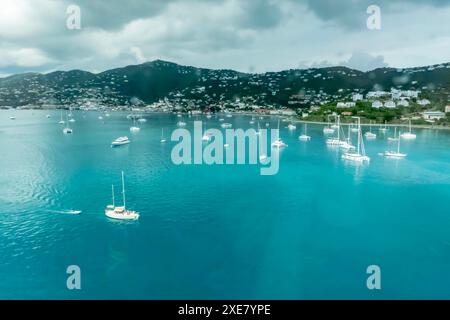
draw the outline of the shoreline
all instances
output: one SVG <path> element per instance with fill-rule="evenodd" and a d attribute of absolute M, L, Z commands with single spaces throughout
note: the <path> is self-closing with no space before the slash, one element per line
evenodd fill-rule
<path fill-rule="evenodd" d="M 329 122 L 311 121 L 303 120 L 295 118 L 295 116 L 279 115 L 274 115 L 257 113 L 247 112 L 218 112 L 215 114 L 227 114 L 248 116 L 259 117 L 274 117 L 287 120 L 292 123 L 304 123 L 322 125 L 327 125 Z M 365 123 L 361 123 L 362 128 L 363 127 L 371 126 L 376 127 L 409 127 L 409 124 L 405 123 L 388 124 L 380 123 L 375 123 L 369 124 Z M 430 125 L 416 125 L 412 124 L 410 128 L 425 129 L 446 130 L 450 130 L 450 126 L 438 126 Z M 149 111 L 143 110 L 139 113 L 148 114 L 156 113 L 165 114 L 172 114 L 175 112 L 169 111 L 168 112 L 162 111 Z M 19 110 L 13 109 L 15 111 L 57 111 L 61 109 L 23 109 Z M 104 110 L 74 110 L 72 111 L 95 112 L 104 112 Z M 109 110 L 109 112 L 132 112 L 134 111 L 120 110 Z M 353 123 L 341 123 L 342 126 L 350 125 Z M 11 109 L 0 109 L 0 111 L 11 111 Z M 330 122 L 330 124 L 334 124 L 334 122 Z"/>
<path fill-rule="evenodd" d="M 361 124 L 361 127 L 366 126 L 364 127 L 370 126 L 377 128 L 375 127 L 408 127 L 409 129 L 409 124 L 387 124 L 373 123 L 371 124 Z M 448 130 L 450 130 L 450 126 L 444 126 L 422 125 L 416 125 L 412 124 L 410 128 L 427 129 Z M 306 123 L 322 125 L 326 125 L 329 123 L 325 122 L 312 121 L 300 120 L 292 120 L 292 122 L 301 123 Z M 350 125 L 353 123 L 341 123 L 341 126 L 345 126 Z M 331 124 L 335 124 L 332 121 Z"/>

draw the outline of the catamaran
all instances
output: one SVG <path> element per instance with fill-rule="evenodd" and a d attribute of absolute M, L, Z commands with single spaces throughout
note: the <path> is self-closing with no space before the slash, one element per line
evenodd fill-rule
<path fill-rule="evenodd" d="M 324 127 L 323 132 L 325 134 L 330 134 L 334 133 L 334 129 L 332 127 L 331 129 L 330 122 L 330 117 L 328 114 L 327 119 L 328 119 L 328 123 L 326 127 Z"/>
<path fill-rule="evenodd" d="M 311 140 L 311 138 L 308 134 L 307 136 L 307 123 L 305 123 L 304 126 L 304 132 L 303 134 L 299 136 L 299 140 L 303 141 L 307 141 Z"/>
<path fill-rule="evenodd" d="M 347 152 L 342 155 L 342 158 L 345 160 L 362 163 L 363 162 L 368 162 L 370 161 L 370 157 L 368 157 L 365 153 L 364 143 L 362 138 L 361 129 L 360 119 L 359 117 L 355 117 L 358 121 L 358 136 L 357 149 L 355 153 L 355 151 Z"/>
<path fill-rule="evenodd" d="M 409 140 L 416 139 L 416 134 L 413 134 L 411 128 L 411 119 L 409 119 L 409 132 L 404 133 L 400 135 L 401 138 Z"/>
<path fill-rule="evenodd" d="M 125 193 L 124 174 L 122 170 L 122 188 L 123 202 L 123 206 L 119 207 L 116 207 L 114 201 L 114 187 L 112 184 L 112 204 L 107 206 L 105 210 L 105 215 L 110 218 L 114 219 L 125 220 L 138 220 L 140 216 L 138 212 L 126 209 Z"/>
<path fill-rule="evenodd" d="M 398 151 L 386 151 L 382 154 L 386 157 L 399 158 L 403 158 L 407 156 L 407 155 L 408 154 L 400 153 L 400 140 L 402 139 L 398 139 L 397 150 Z M 400 135 L 400 132 L 399 133 Z"/>
<path fill-rule="evenodd" d="M 287 147 L 287 144 L 284 143 L 280 137 L 278 137 L 271 145 L 272 147 L 277 148 Z M 280 119 L 278 119 L 278 133 L 279 131 Z"/>
<path fill-rule="evenodd" d="M 122 145 L 129 144 L 131 142 L 127 136 L 122 136 L 124 137 L 120 137 L 115 140 L 111 143 L 111 147 L 121 146 Z"/>
<path fill-rule="evenodd" d="M 370 121 L 369 127 L 369 131 L 365 133 L 364 137 L 365 136 L 368 139 L 374 139 L 376 138 L 376 134 L 372 133 L 372 121 Z"/>
<path fill-rule="evenodd" d="M 399 140 L 399 137 L 397 137 L 397 127 L 394 128 L 394 133 L 393 137 L 388 137 L 387 140 L 390 141 L 395 141 Z"/>

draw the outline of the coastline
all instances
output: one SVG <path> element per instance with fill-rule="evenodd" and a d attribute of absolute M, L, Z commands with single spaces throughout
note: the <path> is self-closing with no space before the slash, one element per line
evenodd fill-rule
<path fill-rule="evenodd" d="M 234 115 L 238 115 L 258 117 L 276 117 L 281 119 L 285 119 L 293 123 L 305 123 L 321 125 L 327 125 L 329 122 L 311 121 L 303 120 L 299 119 L 294 116 L 265 114 L 249 112 L 225 112 L 218 112 L 215 114 L 224 114 L 229 113 Z M 361 123 L 361 126 L 364 127 L 370 126 L 377 127 L 383 126 L 390 127 L 408 127 L 409 129 L 409 124 L 405 123 L 386 123 L 388 124 L 380 123 L 374 123 L 370 124 L 366 123 Z M 450 130 L 450 126 L 421 125 L 417 125 L 412 124 L 410 128 L 425 129 L 446 130 Z M 0 109 L 0 111 L 12 111 L 10 110 L 19 111 L 57 111 L 61 109 Z M 152 111 L 146 110 L 142 110 L 138 113 L 147 114 L 157 113 L 164 114 L 173 114 L 173 111 L 164 111 L 156 110 Z M 95 112 L 102 112 L 105 110 L 79 110 L 75 109 L 72 111 Z M 109 110 L 109 112 L 129 112 L 133 113 L 138 111 L 120 110 Z M 341 123 L 343 126 L 352 124 L 350 123 Z"/>

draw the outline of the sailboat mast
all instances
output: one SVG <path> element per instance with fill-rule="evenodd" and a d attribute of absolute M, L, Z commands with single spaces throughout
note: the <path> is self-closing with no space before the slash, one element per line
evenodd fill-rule
<path fill-rule="evenodd" d="M 398 148 L 397 153 L 400 153 L 400 140 L 401 140 L 399 137 L 398 142 Z"/>
<path fill-rule="evenodd" d="M 357 153 L 359 156 L 360 152 L 360 147 L 361 131 L 360 118 L 358 118 L 358 138 Z"/>
<path fill-rule="evenodd" d="M 115 204 L 114 191 L 114 185 L 112 185 L 112 204 L 115 208 Z"/>
<path fill-rule="evenodd" d="M 126 205 L 125 192 L 124 177 L 124 173 L 122 170 L 122 187 L 123 201 L 123 205 L 125 211 L 126 209 Z"/>
<path fill-rule="evenodd" d="M 338 114 L 337 118 L 338 134 L 337 139 L 340 140 L 340 117 Z"/>

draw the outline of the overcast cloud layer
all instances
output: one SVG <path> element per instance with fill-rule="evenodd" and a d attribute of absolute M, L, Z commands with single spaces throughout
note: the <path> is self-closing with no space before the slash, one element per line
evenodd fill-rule
<path fill-rule="evenodd" d="M 95 0 L 0 0 L 0 76 L 19 72 L 82 69 L 95 72 L 156 59 L 163 59 L 186 65 L 202 67 L 234 69 L 247 72 L 259 72 L 315 66 L 345 65 L 363 71 L 385 66 L 400 67 L 422 66 L 450 61 L 450 0 L 369 1 L 365 0 L 276 0 L 111 0 L 107 1 Z M 81 7 L 81 30 L 70 30 L 66 28 L 67 8 L 71 3 Z M 381 8 L 381 30 L 370 30 L 366 28 L 367 6 L 375 4 Z"/>

